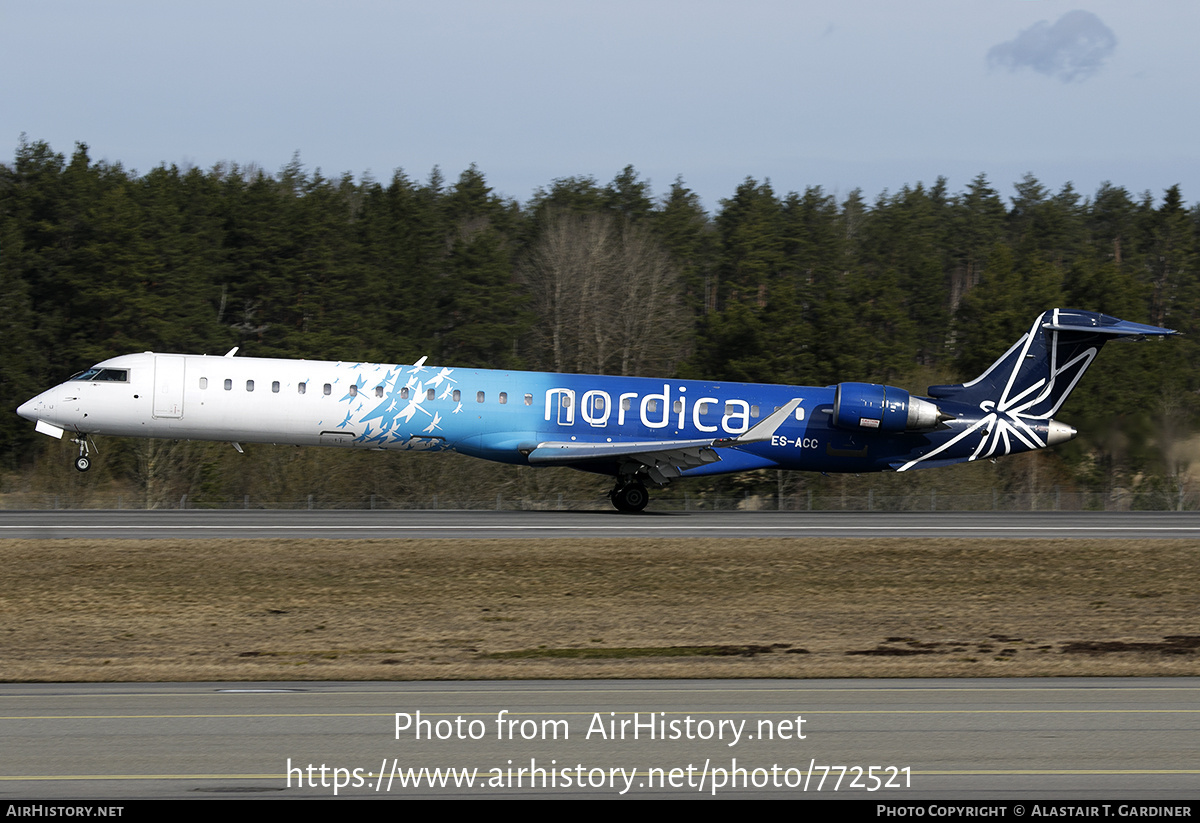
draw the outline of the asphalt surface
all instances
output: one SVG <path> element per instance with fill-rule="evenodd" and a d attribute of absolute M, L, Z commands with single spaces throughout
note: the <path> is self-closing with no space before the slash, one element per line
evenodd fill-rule
<path fill-rule="evenodd" d="M 888 800 L 1182 800 L 1200 796 L 1200 679 L 1096 679 L 1033 680 L 697 681 L 410 683 L 46 684 L 0 686 L 0 723 L 5 743 L 0 790 L 8 797 L 94 798 L 319 797 L 350 797 L 792 797 Z M 403 786 L 408 769 L 476 769 L 473 786 Z M 642 724 L 634 740 L 633 712 Z"/>
<path fill-rule="evenodd" d="M 665 681 L 148 684 L 0 684 L 0 791 L 9 799 L 229 798 L 380 797 L 794 797 L 884 800 L 1141 801 L 1196 800 L 1200 792 L 1200 678 L 1068 679 L 1039 680 Z M 1193 513 L 680 513 L 634 516 L 586 512 L 197 512 L 63 511 L 0 513 L 0 536 L 29 538 L 298 537 L 356 538 L 721 536 L 1177 538 L 1200 537 L 1200 517 Z M 420 768 L 474 770 L 473 784 L 430 787 Z M 668 733 L 632 738 L 634 714 Z M 414 737 L 417 711 L 427 723 L 423 740 Z M 412 725 L 397 733 L 397 713 L 410 716 Z"/>
<path fill-rule="evenodd" d="M 614 512 L 533 512 L 320 510 L 310 511 L 191 511 L 72 510 L 68 511 L 0 511 L 0 538 L 197 538 L 264 537 L 364 539 L 409 538 L 699 537 L 900 537 L 1117 538 L 1200 538 L 1200 512 L 941 512 L 865 513 L 675 512 L 625 515 Z"/>

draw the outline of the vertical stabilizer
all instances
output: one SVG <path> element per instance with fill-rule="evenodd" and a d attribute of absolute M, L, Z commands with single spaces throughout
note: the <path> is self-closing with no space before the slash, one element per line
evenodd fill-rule
<path fill-rule="evenodd" d="M 1120 337 L 1142 337 L 1175 334 L 1172 330 L 1130 322 L 1098 313 L 1072 309 L 1051 309 L 1039 316 L 1027 332 L 998 360 L 980 376 L 967 383 L 929 387 L 928 396 L 1021 416 L 1027 419 L 1051 419 L 1066 399 L 1106 341 Z"/>

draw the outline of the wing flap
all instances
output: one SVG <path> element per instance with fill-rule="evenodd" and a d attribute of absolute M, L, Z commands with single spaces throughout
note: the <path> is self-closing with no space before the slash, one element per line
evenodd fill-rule
<path fill-rule="evenodd" d="M 554 464 L 570 463 L 591 460 L 608 460 L 645 454 L 692 450 L 712 447 L 714 441 L 710 439 L 704 440 L 648 441 L 601 443 L 579 442 L 555 442 L 551 441 L 539 443 L 528 455 L 529 463 Z"/>
<path fill-rule="evenodd" d="M 802 398 L 794 398 L 740 436 L 729 438 L 675 440 L 607 442 L 547 441 L 539 443 L 528 455 L 530 464 L 559 465 L 593 461 L 631 461 L 642 464 L 655 482 L 662 483 L 679 476 L 684 471 L 721 460 L 718 450 L 768 440 L 801 403 Z"/>

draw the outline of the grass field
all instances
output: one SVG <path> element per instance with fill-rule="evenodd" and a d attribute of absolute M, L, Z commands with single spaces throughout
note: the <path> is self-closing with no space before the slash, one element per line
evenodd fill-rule
<path fill-rule="evenodd" d="M 567 540 L 3 540 L 1 680 L 10 681 L 155 681 L 198 680 L 1011 676 L 1200 674 L 1200 541 L 878 539 L 577 539 Z"/>

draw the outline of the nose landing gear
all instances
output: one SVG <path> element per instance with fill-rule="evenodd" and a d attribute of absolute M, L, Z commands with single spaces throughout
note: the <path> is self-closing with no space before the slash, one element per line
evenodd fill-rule
<path fill-rule="evenodd" d="M 74 466 L 78 472 L 85 472 L 89 470 L 90 466 L 90 453 L 91 449 L 89 445 L 88 437 L 84 435 L 80 437 L 73 438 L 71 442 L 79 445 L 79 455 L 74 461 Z"/>

